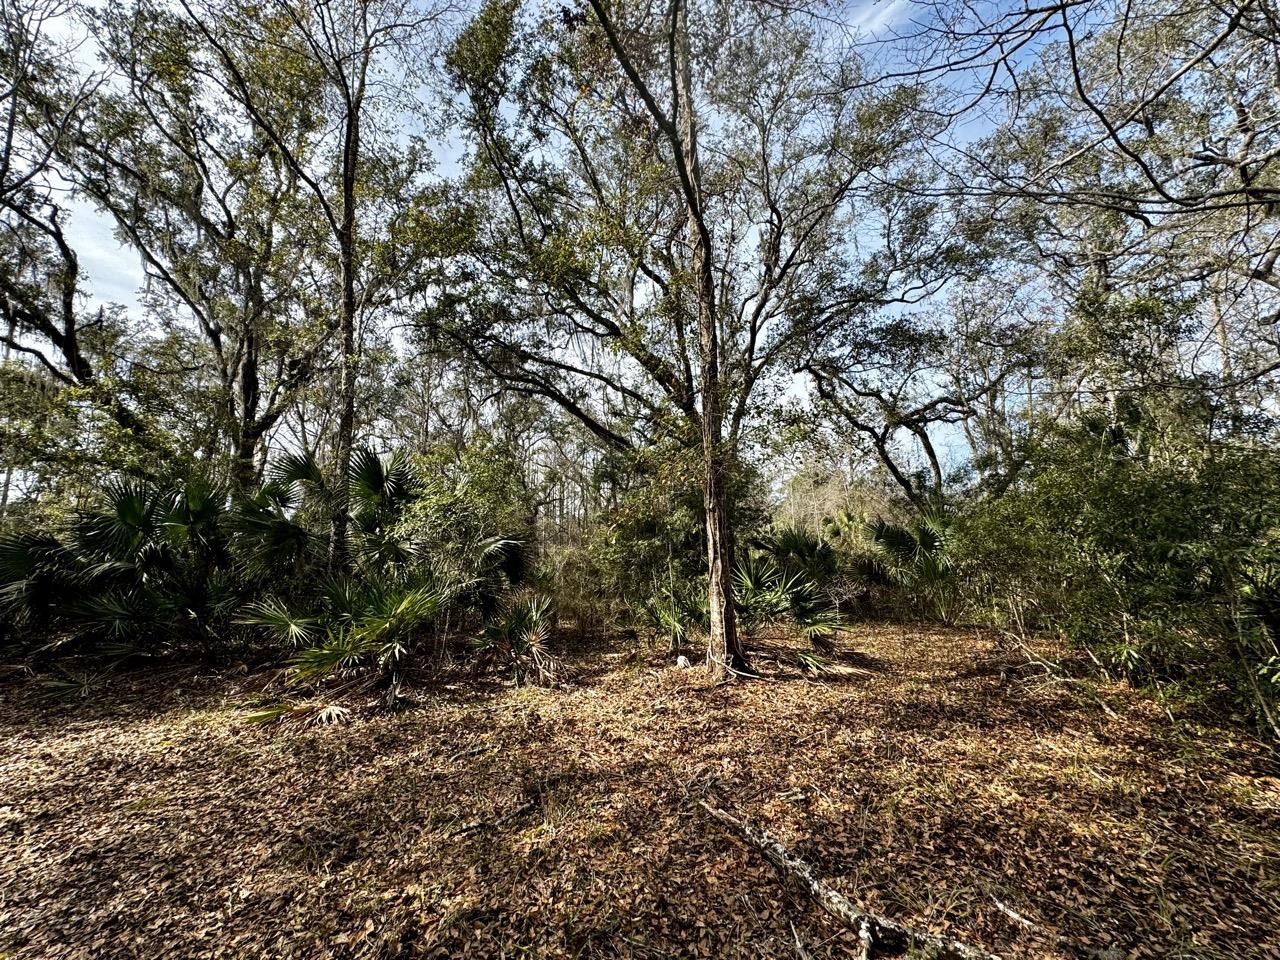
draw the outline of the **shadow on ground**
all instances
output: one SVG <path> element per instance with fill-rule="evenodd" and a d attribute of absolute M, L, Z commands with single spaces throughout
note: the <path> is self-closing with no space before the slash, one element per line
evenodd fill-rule
<path fill-rule="evenodd" d="M 761 680 L 711 686 L 700 669 L 674 670 L 657 657 L 583 653 L 567 690 L 454 687 L 420 692 L 421 707 L 325 728 L 274 731 L 244 724 L 241 683 L 166 685 L 136 712 L 123 706 L 49 716 L 10 700 L 13 714 L 0 730 L 0 846 L 0 949 L 19 957 L 843 957 L 856 955 L 857 942 L 700 811 L 695 800 L 710 795 L 768 829 L 860 905 L 904 922 L 959 937 L 1009 957 L 1069 956 L 1114 947 L 1133 957 L 1278 957 L 1280 785 L 1269 751 L 1237 732 L 1173 723 L 1149 701 L 1123 688 L 1082 689 L 990 665 L 1001 652 L 974 632 L 868 626 L 843 638 L 842 675 L 806 674 L 787 641 L 772 637 L 758 658 Z"/>

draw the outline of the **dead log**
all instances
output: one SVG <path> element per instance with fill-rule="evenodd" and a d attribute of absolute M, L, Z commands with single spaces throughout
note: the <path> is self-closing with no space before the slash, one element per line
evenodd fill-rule
<path fill-rule="evenodd" d="M 891 920 L 874 915 L 860 908 L 821 879 L 811 865 L 790 852 L 762 828 L 713 806 L 704 800 L 699 803 L 714 819 L 730 829 L 775 867 L 799 882 L 814 901 L 826 912 L 858 934 L 863 957 L 871 958 L 872 951 L 898 953 L 913 949 L 913 956 L 928 957 L 937 960 L 1000 960 L 996 955 L 953 939 L 912 929 Z"/>

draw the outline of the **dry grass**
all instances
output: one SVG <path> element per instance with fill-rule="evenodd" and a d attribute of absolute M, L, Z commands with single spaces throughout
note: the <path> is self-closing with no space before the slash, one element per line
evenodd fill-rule
<path fill-rule="evenodd" d="M 988 638 L 967 632 L 859 627 L 843 640 L 852 653 L 842 673 L 814 683 L 791 666 L 787 650 L 761 660 L 767 679 L 710 688 L 701 675 L 614 653 L 579 662 L 577 684 L 562 690 L 463 687 L 422 692 L 421 707 L 310 730 L 267 729 L 244 724 L 245 698 L 224 678 L 117 686 L 108 702 L 47 712 L 28 704 L 22 686 L 7 687 L 0 710 L 0 952 L 23 958 L 120 957 L 798 957 L 797 937 L 812 958 L 851 956 L 857 944 L 704 816 L 692 800 L 709 793 L 765 826 L 859 904 L 905 922 L 965 939 L 1009 957 L 1071 956 L 1116 946 L 1128 957 L 1280 958 L 1280 783 L 1272 753 L 1237 732 L 1172 723 L 1148 699 L 1118 687 L 1087 694 L 1076 687 L 1019 678 L 1001 668 Z M 1035 924 L 1029 929 L 995 907 L 997 900 Z"/>

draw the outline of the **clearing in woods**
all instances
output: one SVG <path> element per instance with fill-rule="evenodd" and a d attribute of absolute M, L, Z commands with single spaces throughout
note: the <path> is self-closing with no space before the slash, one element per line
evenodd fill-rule
<path fill-rule="evenodd" d="M 1126 689 L 1049 681 L 975 632 L 885 626 L 852 628 L 841 673 L 814 680 L 799 672 L 785 640 L 758 659 L 765 679 L 710 687 L 702 674 L 631 654 L 594 655 L 565 690 L 465 685 L 417 691 L 418 706 L 323 727 L 263 727 L 245 723 L 247 693 L 263 682 L 180 675 L 119 682 L 85 704 L 49 710 L 33 706 L 22 682 L 4 688 L 0 724 L 0 953 L 19 958 L 508 957 L 856 957 L 859 941 L 697 805 L 704 798 L 764 828 L 860 906 L 924 930 L 945 933 L 1006 957 L 1280 957 L 1280 781 L 1273 753 L 1244 734 L 1170 718 L 1152 698 Z"/>

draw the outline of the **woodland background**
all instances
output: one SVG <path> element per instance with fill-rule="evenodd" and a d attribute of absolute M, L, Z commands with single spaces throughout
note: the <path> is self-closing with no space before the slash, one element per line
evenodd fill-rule
<path fill-rule="evenodd" d="M 85 693 L 104 672 L 175 661 L 285 664 L 297 691 L 350 683 L 397 701 L 404 679 L 460 663 L 509 671 L 517 681 L 559 679 L 563 644 L 651 639 L 708 661 L 713 674 L 750 674 L 752 639 L 781 624 L 810 640 L 804 668 L 820 674 L 850 623 L 888 617 L 990 626 L 1013 645 L 1053 635 L 1087 658 L 1091 670 L 1274 735 L 1280 682 L 1280 474 L 1277 470 L 1279 45 L 1270 1 L 1007 4 L 620 3 L 451 5 L 401 0 L 68 4 L 60 0 L 4 0 L 0 410 L 0 626 L 8 660 L 38 670 L 54 691 Z M 87 288 L 77 228 L 93 210 L 146 272 L 135 304 L 99 303 Z"/>

